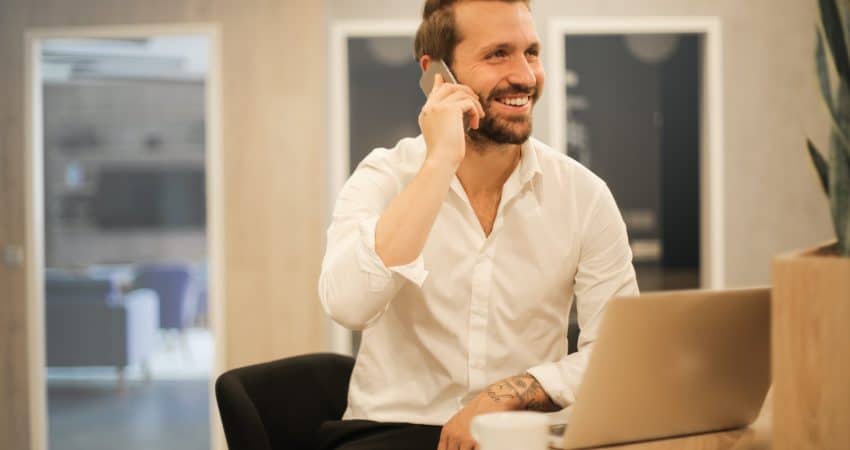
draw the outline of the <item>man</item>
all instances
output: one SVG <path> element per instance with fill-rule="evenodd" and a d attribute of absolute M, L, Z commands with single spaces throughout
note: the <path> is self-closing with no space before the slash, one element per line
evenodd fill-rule
<path fill-rule="evenodd" d="M 387 448 L 456 450 L 476 448 L 468 427 L 477 414 L 507 410 L 553 411 L 573 403 L 606 303 L 611 297 L 638 293 L 625 226 L 605 182 L 571 159 L 531 138 L 531 111 L 543 89 L 544 77 L 539 42 L 527 0 L 427 0 L 414 47 L 422 70 L 440 58 L 448 63 L 459 84 L 446 83 L 439 74 L 418 119 L 422 136 L 400 141 L 393 150 L 377 149 L 364 159 L 342 190 L 336 203 L 319 285 L 322 306 L 335 321 L 351 329 L 364 329 L 362 343 L 350 382 L 348 404 L 343 420 L 324 427 L 328 448 L 363 449 Z M 568 313 L 575 294 L 581 331 L 578 352 L 567 356 Z M 470 129 L 465 131 L 463 116 L 467 116 Z"/>

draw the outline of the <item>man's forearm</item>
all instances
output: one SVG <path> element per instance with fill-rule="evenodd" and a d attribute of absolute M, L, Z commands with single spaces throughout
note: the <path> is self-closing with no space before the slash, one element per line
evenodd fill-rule
<path fill-rule="evenodd" d="M 510 377 L 490 385 L 486 390 L 486 395 L 493 401 L 499 403 L 505 403 L 515 410 L 529 410 L 545 412 L 557 411 L 561 408 L 554 403 L 536 379 L 528 373 Z"/>
<path fill-rule="evenodd" d="M 376 252 L 386 266 L 397 266 L 412 262 L 421 252 L 445 198 L 456 170 L 449 165 L 426 160 L 421 170 L 401 193 L 393 200 L 380 217 L 376 226 L 375 245 Z"/>

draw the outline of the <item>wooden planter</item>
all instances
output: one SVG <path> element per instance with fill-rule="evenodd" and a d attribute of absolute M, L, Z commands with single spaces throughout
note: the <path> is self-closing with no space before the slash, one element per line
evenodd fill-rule
<path fill-rule="evenodd" d="M 829 450 L 850 449 L 850 258 L 828 255 L 825 249 L 832 245 L 825 245 L 816 248 L 773 258 L 772 328 L 772 370 L 774 395 L 773 432 L 773 450 Z"/>

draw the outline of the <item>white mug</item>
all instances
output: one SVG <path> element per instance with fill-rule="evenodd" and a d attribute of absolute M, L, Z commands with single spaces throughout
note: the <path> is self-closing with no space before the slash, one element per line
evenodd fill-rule
<path fill-rule="evenodd" d="M 549 417 L 543 413 L 527 411 L 509 411 L 483 414 L 473 418 L 471 425 L 471 435 L 478 443 L 478 447 L 482 450 L 547 450 L 549 442 Z"/>

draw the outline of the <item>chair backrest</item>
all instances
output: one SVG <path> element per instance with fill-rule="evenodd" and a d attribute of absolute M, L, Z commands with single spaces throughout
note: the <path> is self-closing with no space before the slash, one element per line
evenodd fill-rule
<path fill-rule="evenodd" d="M 122 366 L 127 364 L 127 311 L 124 305 L 86 300 L 65 299 L 45 302 L 45 338 L 46 362 L 48 367 L 71 366 Z"/>
<path fill-rule="evenodd" d="M 49 367 L 63 366 L 118 365 L 124 361 L 124 340 L 122 335 L 125 322 L 125 312 L 120 303 L 121 296 L 116 283 L 106 278 L 91 278 L 53 269 L 45 270 L 45 338 L 46 362 Z M 121 338 L 113 338 L 113 334 Z"/>
<path fill-rule="evenodd" d="M 333 354 L 310 354 L 234 369 L 224 373 L 217 379 L 215 387 L 217 401 L 229 449 L 237 450 L 315 450 L 315 435 L 319 425 L 326 420 L 337 420 L 341 418 L 347 405 L 348 384 L 355 360 L 348 356 Z"/>
<path fill-rule="evenodd" d="M 53 275 L 49 274 L 45 280 L 45 299 L 46 303 L 61 301 L 90 302 L 99 303 L 109 303 L 117 299 L 120 295 L 117 286 L 112 280 L 106 279 L 94 279 L 82 277 Z"/>
<path fill-rule="evenodd" d="M 184 264 L 147 264 L 139 267 L 136 272 L 134 287 L 150 289 L 156 292 L 159 299 L 160 321 L 160 327 L 168 329 L 182 329 L 194 319 L 194 304 L 189 296 L 192 279 L 192 272 L 189 266 Z"/>

